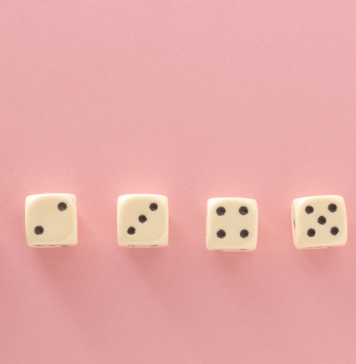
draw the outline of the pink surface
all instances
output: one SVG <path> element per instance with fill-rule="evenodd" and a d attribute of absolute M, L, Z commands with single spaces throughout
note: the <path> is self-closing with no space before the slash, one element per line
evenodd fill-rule
<path fill-rule="evenodd" d="M 356 303 L 356 195 L 355 191 L 356 113 L 356 5 L 354 1 L 196 1 L 69 0 L 63 1 L 2 1 L 0 7 L 0 123 L 1 152 L 0 227 L 0 363 L 297 363 L 356 363 Z M 339 194 L 345 197 L 349 221 L 349 241 L 345 247 L 320 251 L 297 251 L 292 244 L 290 206 L 293 198 L 316 194 Z M 28 194 L 65 191 L 77 195 L 79 220 L 79 244 L 75 248 L 43 250 L 26 247 L 24 228 L 24 200 Z M 116 197 L 126 193 L 162 193 L 170 198 L 170 246 L 159 250 L 126 250 L 116 244 Z M 259 238 L 256 252 L 235 254 L 208 252 L 205 247 L 206 199 L 221 196 L 255 197 L 259 205 Z"/>

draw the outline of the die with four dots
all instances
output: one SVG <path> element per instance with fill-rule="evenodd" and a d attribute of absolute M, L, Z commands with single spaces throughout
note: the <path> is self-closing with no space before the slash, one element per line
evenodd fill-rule
<path fill-rule="evenodd" d="M 77 216 L 76 199 L 74 195 L 58 193 L 59 194 L 42 194 L 27 196 L 25 203 L 25 222 L 27 242 L 30 247 L 64 247 L 76 245 L 78 241 L 77 234 Z"/>
<path fill-rule="evenodd" d="M 208 250 L 232 252 L 245 251 L 251 251 L 255 250 L 257 245 L 258 223 L 258 212 L 257 203 L 254 199 L 240 198 L 213 198 L 208 200 L 207 209 L 206 244 Z"/>
<path fill-rule="evenodd" d="M 117 211 L 117 222 L 118 244 L 123 247 L 140 248 L 166 247 L 168 243 L 168 198 L 162 195 L 148 194 L 130 194 L 128 195 L 123 195 L 118 198 Z"/>
<path fill-rule="evenodd" d="M 293 239 L 295 247 L 299 249 L 311 249 L 341 246 L 345 245 L 347 240 L 347 224 L 346 209 L 344 199 L 340 196 L 331 195 L 327 196 L 315 196 L 295 199 L 292 203 L 292 223 Z"/>

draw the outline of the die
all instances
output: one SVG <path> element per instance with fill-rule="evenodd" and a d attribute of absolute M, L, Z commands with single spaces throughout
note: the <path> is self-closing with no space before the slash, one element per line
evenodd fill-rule
<path fill-rule="evenodd" d="M 41 194 L 28 196 L 25 201 L 25 221 L 27 244 L 31 247 L 64 247 L 76 245 L 78 241 L 77 234 L 77 218 L 76 197 L 71 194 L 53 193 L 55 194 Z"/>
<path fill-rule="evenodd" d="M 162 195 L 148 194 L 129 194 L 127 195 L 122 195 L 118 198 L 117 211 L 117 220 L 118 244 L 123 247 L 139 248 L 150 247 L 164 247 L 168 245 L 168 198 Z"/>
<path fill-rule="evenodd" d="M 292 223 L 293 239 L 295 247 L 299 249 L 311 249 L 341 246 L 345 245 L 347 241 L 347 222 L 346 209 L 344 199 L 340 196 L 331 195 L 327 196 L 315 196 L 295 199 L 292 203 Z"/>
<path fill-rule="evenodd" d="M 258 225 L 258 210 L 257 203 L 254 199 L 240 198 L 213 198 L 208 200 L 207 209 L 206 240 L 206 246 L 208 250 L 232 252 L 245 251 L 251 251 L 255 250 L 257 245 Z"/>

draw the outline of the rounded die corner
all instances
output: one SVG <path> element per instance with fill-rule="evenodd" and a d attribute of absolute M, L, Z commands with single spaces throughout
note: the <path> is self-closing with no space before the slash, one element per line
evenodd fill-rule
<path fill-rule="evenodd" d="M 76 195 L 72 194 L 63 194 L 63 195 L 68 197 L 72 202 L 76 207 L 77 201 Z"/>

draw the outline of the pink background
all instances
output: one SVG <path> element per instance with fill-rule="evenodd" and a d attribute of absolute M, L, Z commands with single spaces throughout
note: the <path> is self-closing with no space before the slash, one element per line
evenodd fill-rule
<path fill-rule="evenodd" d="M 101 0 L 27 1 L 0 2 L 0 120 L 1 126 L 0 181 L 0 355 L 1 363 L 282 363 L 355 363 L 356 357 L 356 204 L 355 182 L 356 178 L 356 3 L 350 0 L 224 1 Z M 292 244 L 290 206 L 293 198 L 317 194 L 339 194 L 345 197 L 349 221 L 349 241 L 345 247 L 320 251 L 297 251 Z M 76 248 L 39 250 L 26 247 L 24 227 L 24 200 L 28 194 L 65 191 L 77 195 L 79 219 L 79 244 Z M 128 250 L 116 244 L 116 197 L 126 193 L 162 193 L 170 198 L 170 239 L 168 247 L 160 250 Z M 206 199 L 221 196 L 255 197 L 259 205 L 259 238 L 256 252 L 236 254 L 208 252 L 205 247 Z"/>

